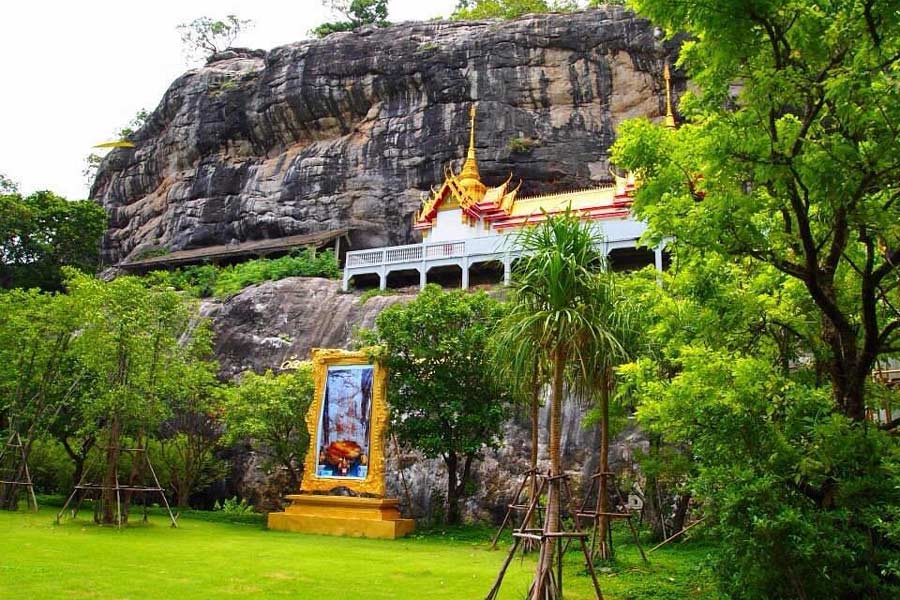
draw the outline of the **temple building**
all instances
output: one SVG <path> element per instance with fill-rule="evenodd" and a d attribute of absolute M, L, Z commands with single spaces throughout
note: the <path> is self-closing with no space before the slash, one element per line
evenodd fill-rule
<path fill-rule="evenodd" d="M 604 242 L 604 250 L 613 269 L 637 268 L 653 263 L 661 271 L 664 259 L 662 246 L 652 250 L 638 247 L 638 242 L 647 226 L 634 218 L 631 209 L 634 181 L 632 177 L 614 177 L 615 183 L 587 189 L 530 197 L 519 196 L 521 182 L 513 184 L 511 176 L 499 186 L 489 188 L 481 180 L 475 152 L 475 105 L 470 110 L 470 135 L 467 156 L 458 173 L 449 167 L 445 170 L 444 181 L 427 196 L 414 218 L 413 228 L 422 233 L 423 243 L 347 252 L 343 279 L 344 290 L 364 279 L 377 279 L 381 289 L 415 281 L 421 286 L 434 280 L 443 281 L 454 278 L 463 289 L 468 288 L 473 274 L 482 280 L 495 272 L 497 280 L 509 283 L 513 261 L 521 255 L 514 242 L 518 228 L 538 223 L 550 216 L 569 211 L 593 223 Z M 667 126 L 672 119 L 671 103 L 668 99 Z"/>

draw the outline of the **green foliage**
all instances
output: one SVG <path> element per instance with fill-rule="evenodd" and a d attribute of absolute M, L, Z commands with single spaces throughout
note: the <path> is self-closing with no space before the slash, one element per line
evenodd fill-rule
<path fill-rule="evenodd" d="M 255 512 L 253 506 L 245 499 L 239 499 L 235 496 L 231 498 L 226 498 L 223 503 L 216 502 L 214 508 L 215 511 L 220 511 L 224 514 L 229 515 L 235 515 L 239 516 L 251 514 Z"/>
<path fill-rule="evenodd" d="M 25 197 L 18 194 L 0 195 L 0 286 L 5 288 L 18 287 L 27 288 L 34 287 L 55 291 L 62 288 L 62 267 L 69 266 L 91 273 L 98 268 L 100 238 L 105 230 L 107 221 L 104 209 L 91 201 L 69 201 L 50 192 L 40 191 Z"/>
<path fill-rule="evenodd" d="M 536 147 L 541 146 L 541 141 L 534 138 L 518 136 L 520 137 L 511 138 L 507 145 L 507 147 L 511 153 L 524 154 L 529 154 Z"/>
<path fill-rule="evenodd" d="M 28 452 L 28 461 L 29 471 L 35 487 L 35 493 L 54 494 L 66 494 L 71 492 L 73 468 L 70 458 L 60 443 L 51 437 L 37 439 Z"/>
<path fill-rule="evenodd" d="M 451 16 L 455 20 L 470 20 L 496 18 L 513 19 L 523 15 L 532 13 L 569 12 L 576 10 L 578 6 L 576 0 L 460 0 Z"/>
<path fill-rule="evenodd" d="M 680 244 L 735 258 L 753 258 L 800 282 L 820 323 L 816 335 L 824 352 L 815 354 L 820 370 L 830 375 L 836 405 L 849 417 L 862 421 L 865 411 L 865 383 L 878 356 L 900 352 L 900 319 L 885 294 L 900 283 L 897 266 L 900 262 L 900 205 L 897 200 L 896 175 L 900 169 L 900 139 L 894 133 L 900 114 L 900 14 L 883 3 L 844 2 L 825 5 L 807 0 L 763 4 L 684 2 L 675 7 L 663 0 L 638 0 L 632 5 L 671 34 L 679 30 L 690 34 L 678 60 L 696 85 L 696 91 L 683 95 L 680 108 L 688 121 L 677 130 L 668 130 L 641 120 L 622 124 L 612 155 L 617 165 L 637 172 L 644 178 L 635 203 L 635 212 L 649 222 L 653 241 L 676 235 Z"/>
<path fill-rule="evenodd" d="M 494 374 L 488 348 L 494 325 L 502 315 L 502 306 L 484 293 L 446 292 L 436 285 L 428 285 L 411 303 L 388 307 L 377 318 L 375 331 L 368 333 L 367 342 L 382 345 L 382 357 L 390 373 L 388 398 L 391 408 L 391 427 L 399 442 L 421 450 L 428 457 L 442 457 L 448 469 L 448 521 L 452 523 L 459 520 L 458 500 L 469 479 L 471 464 L 486 447 L 499 445 L 503 422 L 507 415 L 508 392 Z"/>
<path fill-rule="evenodd" d="M 0 195 L 8 195 L 18 193 L 19 187 L 17 183 L 0 172 Z"/>
<path fill-rule="evenodd" d="M 127 140 L 146 124 L 152 114 L 146 109 L 143 108 L 138 110 L 134 117 L 123 127 L 117 131 L 117 139 L 122 140 Z"/>
<path fill-rule="evenodd" d="M 200 17 L 190 22 L 178 25 L 177 29 L 180 33 L 185 55 L 188 60 L 205 60 L 217 53 L 230 48 L 240 34 L 253 26 L 252 20 L 241 19 L 234 15 L 228 15 L 223 19 L 215 19 L 208 17 Z"/>
<path fill-rule="evenodd" d="M 259 452 L 265 456 L 269 467 L 276 465 L 287 470 L 293 486 L 298 483 L 305 456 L 309 447 L 309 436 L 305 421 L 305 416 L 315 392 L 313 380 L 311 363 L 305 361 L 296 371 L 280 373 L 276 375 L 269 371 L 262 375 L 251 372 L 244 373 L 238 384 L 230 391 L 225 404 L 225 421 L 227 428 L 227 439 L 233 443 L 250 440 Z"/>
<path fill-rule="evenodd" d="M 679 103 L 686 122 L 675 131 L 641 121 L 622 123 L 612 156 L 617 165 L 634 171 L 643 179 L 633 208 L 649 224 L 651 241 L 674 237 L 676 266 L 663 291 L 644 293 L 656 344 L 654 359 L 637 362 L 622 373 L 639 396 L 641 421 L 690 453 L 697 474 L 691 486 L 708 507 L 724 544 L 716 566 L 723 590 L 734 597 L 892 597 L 898 595 L 898 517 L 897 440 L 878 429 L 896 429 L 897 423 L 866 423 L 866 409 L 881 393 L 870 377 L 877 360 L 898 356 L 900 323 L 892 295 L 900 281 L 900 218 L 896 180 L 900 167 L 900 138 L 895 134 L 900 110 L 900 14 L 887 2 L 820 3 L 804 0 L 770 3 L 634 0 L 635 9 L 668 31 L 688 34 L 678 62 L 696 85 Z"/>
<path fill-rule="evenodd" d="M 274 281 L 290 277 L 325 277 L 338 280 L 341 276 L 341 269 L 332 249 L 319 252 L 311 249 L 296 252 L 290 255 L 274 259 L 262 258 L 224 267 L 212 265 L 202 265 L 187 267 L 170 272 L 164 271 L 151 272 L 146 280 L 156 285 L 168 285 L 198 298 L 213 297 L 225 297 L 236 293 L 249 286 L 266 281 Z"/>
<path fill-rule="evenodd" d="M 331 22 L 322 24 L 313 29 L 311 33 L 317 37 L 321 38 L 335 32 L 352 31 L 362 26 L 372 24 L 383 27 L 388 25 L 388 0 L 323 0 L 323 4 L 345 19 L 341 21 Z"/>
<path fill-rule="evenodd" d="M 656 366 L 646 359 L 630 369 L 630 377 L 645 378 L 639 388 L 642 399 L 638 417 L 645 426 L 691 448 L 696 475 L 691 485 L 715 520 L 715 534 L 722 542 L 722 550 L 714 564 L 724 592 L 736 598 L 802 597 L 829 598 L 852 597 L 893 597 L 900 589 L 894 566 L 900 558 L 900 527 L 900 451 L 889 435 L 831 412 L 828 391 L 784 376 L 769 361 L 701 347 L 685 348 L 679 361 L 680 373 L 665 383 L 655 377 Z"/>

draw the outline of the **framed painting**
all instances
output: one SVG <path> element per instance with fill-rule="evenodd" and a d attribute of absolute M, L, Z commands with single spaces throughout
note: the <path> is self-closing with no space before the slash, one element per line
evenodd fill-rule
<path fill-rule="evenodd" d="M 362 495 L 383 496 L 385 492 L 384 469 L 384 439 L 388 413 L 386 403 L 386 378 L 384 369 L 370 358 L 370 352 L 314 349 L 312 355 L 315 395 L 306 416 L 311 444 L 305 460 L 301 491 L 321 493 L 343 488 Z"/>

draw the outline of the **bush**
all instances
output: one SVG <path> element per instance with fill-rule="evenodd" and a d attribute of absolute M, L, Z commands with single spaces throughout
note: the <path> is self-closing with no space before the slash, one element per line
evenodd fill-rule
<path fill-rule="evenodd" d="M 151 272 L 146 278 L 153 284 L 168 285 L 198 298 L 221 297 L 232 295 L 251 285 L 267 281 L 274 281 L 290 277 L 323 277 L 338 280 L 341 276 L 341 270 L 337 259 L 331 249 L 320 252 L 310 249 L 295 252 L 287 256 L 272 259 L 261 258 L 225 267 L 220 267 L 208 264 L 188 267 L 170 272 L 162 271 Z"/>
<path fill-rule="evenodd" d="M 72 461 L 61 444 L 57 440 L 50 438 L 37 439 L 32 446 L 28 459 L 28 465 L 36 493 L 53 494 L 65 494 L 70 492 L 72 488 L 74 467 Z"/>

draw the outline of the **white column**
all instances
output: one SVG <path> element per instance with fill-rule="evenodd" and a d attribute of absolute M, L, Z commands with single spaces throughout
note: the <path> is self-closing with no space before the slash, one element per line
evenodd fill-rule
<path fill-rule="evenodd" d="M 511 268 L 512 258 L 508 255 L 503 256 L 503 267 L 504 271 L 503 276 L 503 282 L 505 286 L 510 285 L 511 281 Z"/>
<path fill-rule="evenodd" d="M 380 281 L 380 290 L 387 290 L 387 277 L 388 273 L 385 267 L 382 267 L 379 273 Z"/>
<path fill-rule="evenodd" d="M 461 288 L 464 289 L 468 289 L 469 285 L 469 262 L 467 258 L 463 258 L 460 265 L 462 269 Z"/>
<path fill-rule="evenodd" d="M 427 267 L 423 266 L 419 268 L 420 280 L 420 289 L 424 289 L 427 284 Z"/>
<path fill-rule="evenodd" d="M 342 290 L 346 292 L 347 291 L 349 290 L 349 283 L 350 275 L 348 270 L 345 266 L 343 273 Z"/>
<path fill-rule="evenodd" d="M 655 253 L 655 266 L 658 272 L 663 272 L 663 247 L 664 246 L 660 245 L 655 248 L 654 255 Z"/>

